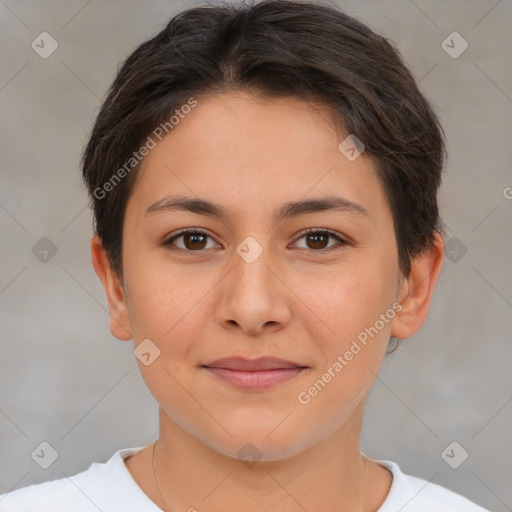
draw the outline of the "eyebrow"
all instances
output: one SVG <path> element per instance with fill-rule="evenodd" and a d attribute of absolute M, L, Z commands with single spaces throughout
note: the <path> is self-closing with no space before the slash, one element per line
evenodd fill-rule
<path fill-rule="evenodd" d="M 277 223 L 289 218 L 305 214 L 317 212 L 334 210 L 357 215 L 363 217 L 370 218 L 369 213 L 362 205 L 338 196 L 325 196 L 323 197 L 285 203 L 273 214 L 273 222 Z M 145 216 L 157 212 L 179 210 L 187 211 L 198 214 L 218 218 L 226 221 L 233 217 L 233 214 L 223 206 L 202 198 L 195 198 L 170 195 L 172 196 L 166 196 L 150 205 L 145 212 Z"/>

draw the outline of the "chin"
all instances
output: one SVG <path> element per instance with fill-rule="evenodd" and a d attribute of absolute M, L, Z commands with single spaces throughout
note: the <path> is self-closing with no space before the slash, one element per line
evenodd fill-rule
<path fill-rule="evenodd" d="M 279 434 L 276 430 L 269 435 L 270 430 L 266 428 L 262 429 L 258 429 L 254 427 L 248 429 L 230 430 L 234 437 L 227 439 L 224 435 L 222 440 L 215 442 L 210 438 L 208 443 L 210 447 L 218 452 L 230 457 L 247 461 L 249 466 L 249 462 L 280 461 L 295 456 L 308 448 L 314 442 L 308 442 L 303 433 L 296 433 L 294 436 L 290 430 L 283 429 Z"/>

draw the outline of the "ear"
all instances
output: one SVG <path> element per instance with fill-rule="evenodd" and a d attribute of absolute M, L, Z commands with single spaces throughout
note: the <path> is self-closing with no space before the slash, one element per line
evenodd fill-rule
<path fill-rule="evenodd" d="M 132 334 L 127 305 L 124 290 L 119 278 L 112 270 L 108 256 L 97 234 L 91 240 L 91 255 L 93 266 L 105 290 L 108 302 L 110 315 L 110 330 L 113 336 L 121 340 L 126 341 L 132 339 Z"/>
<path fill-rule="evenodd" d="M 398 296 L 398 302 L 402 305 L 402 309 L 398 311 L 391 324 L 391 335 L 402 340 L 408 338 L 418 331 L 423 324 L 427 316 L 435 286 L 441 271 L 444 259 L 444 242 L 440 234 L 436 233 L 433 247 L 430 247 L 414 258 L 411 264 L 411 271 L 408 277 L 402 279 Z"/>

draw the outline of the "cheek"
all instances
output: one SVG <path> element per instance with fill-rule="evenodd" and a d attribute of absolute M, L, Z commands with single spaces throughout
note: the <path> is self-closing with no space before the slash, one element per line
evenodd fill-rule
<path fill-rule="evenodd" d="M 317 418 L 316 422 L 323 425 L 326 434 L 333 430 L 343 422 L 366 396 L 382 363 L 389 338 L 390 322 L 381 322 L 380 315 L 386 312 L 391 305 L 392 296 L 389 285 L 382 273 L 382 269 L 377 266 L 372 269 L 368 265 L 363 272 L 352 271 L 331 279 L 323 286 L 314 281 L 318 286 L 310 286 L 308 297 L 304 300 L 314 311 L 310 328 L 311 336 L 322 355 L 313 374 L 296 398 L 298 406 L 308 412 L 309 417 Z M 374 325 L 379 322 L 377 332 Z"/>
<path fill-rule="evenodd" d="M 373 325 L 380 315 L 390 307 L 392 298 L 392 288 L 388 282 L 390 274 L 386 275 L 385 270 L 381 264 L 373 264 L 368 260 L 359 262 L 332 270 L 327 274 L 314 277 L 308 276 L 294 284 L 294 290 L 297 295 L 309 309 L 309 316 L 316 329 L 325 334 L 324 342 L 329 342 L 336 348 L 341 348 L 367 327 Z"/>
<path fill-rule="evenodd" d="M 324 417 L 327 425 L 331 421 L 335 424 L 343 419 L 364 397 L 371 386 L 383 360 L 389 339 L 390 321 L 384 323 L 380 317 L 391 307 L 393 299 L 392 273 L 386 270 L 386 261 L 361 258 L 358 262 L 347 266 L 321 279 L 307 279 L 298 293 L 313 313 L 308 314 L 311 319 L 310 334 L 322 356 L 316 360 L 317 366 L 306 388 L 302 388 L 304 401 L 311 401 L 310 413 Z"/>
<path fill-rule="evenodd" d="M 212 284 L 208 285 L 208 281 L 190 279 L 176 271 L 171 276 L 168 269 L 152 266 L 149 270 L 136 274 L 132 273 L 130 282 L 131 288 L 135 293 L 131 296 L 130 307 L 130 315 L 132 319 L 135 346 L 147 339 L 151 340 L 158 355 L 151 364 L 145 365 L 141 360 L 137 361 L 141 375 L 151 393 L 160 405 L 170 411 L 182 411 L 186 418 L 194 412 L 194 405 L 184 388 L 191 389 L 190 376 L 193 369 L 190 365 L 198 359 L 193 355 L 194 348 L 204 335 L 203 330 L 205 320 L 204 313 L 205 295 Z"/>
<path fill-rule="evenodd" d="M 130 301 L 130 313 L 136 341 L 145 338 L 155 338 L 165 343 L 169 339 L 176 338 L 176 333 L 183 332 L 188 321 L 196 315 L 199 310 L 198 306 L 202 298 L 213 285 L 207 277 L 197 278 L 180 270 L 176 267 L 162 262 L 162 258 L 149 261 L 144 264 L 135 258 L 126 266 L 126 280 L 129 291 Z"/>

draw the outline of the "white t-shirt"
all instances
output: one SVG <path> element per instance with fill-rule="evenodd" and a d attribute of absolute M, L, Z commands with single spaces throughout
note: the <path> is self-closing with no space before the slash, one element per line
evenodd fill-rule
<path fill-rule="evenodd" d="M 143 446 L 119 450 L 105 463 L 92 463 L 89 469 L 72 476 L 32 485 L 0 495 L 0 511 L 7 512 L 161 512 L 160 508 L 143 492 L 131 475 L 124 463 L 125 458 L 142 450 Z M 393 473 L 393 480 L 387 498 L 377 512 L 490 512 L 465 498 L 436 484 L 429 483 L 425 480 L 404 474 L 396 463 L 384 460 L 375 460 Z"/>

